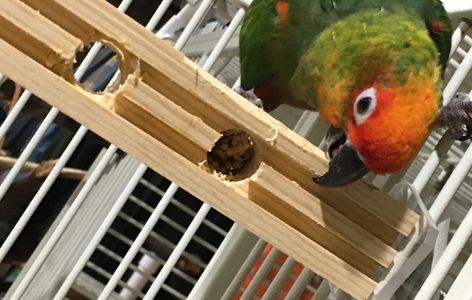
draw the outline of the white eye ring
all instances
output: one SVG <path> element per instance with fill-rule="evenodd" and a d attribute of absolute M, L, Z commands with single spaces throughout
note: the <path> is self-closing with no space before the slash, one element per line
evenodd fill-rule
<path fill-rule="evenodd" d="M 354 103 L 353 109 L 353 113 L 354 119 L 356 124 L 359 125 L 366 121 L 376 108 L 377 103 L 376 92 L 375 88 L 372 87 L 365 90 L 358 95 Z"/>

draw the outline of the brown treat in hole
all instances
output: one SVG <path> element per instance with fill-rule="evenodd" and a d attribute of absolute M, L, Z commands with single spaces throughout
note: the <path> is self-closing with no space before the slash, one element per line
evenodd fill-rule
<path fill-rule="evenodd" d="M 211 170 L 229 176 L 229 179 L 237 179 L 232 177 L 240 177 L 247 169 L 251 163 L 255 153 L 253 140 L 248 134 L 241 130 L 231 129 L 223 132 L 223 136 L 217 141 L 211 151 L 208 152 L 207 159 L 208 164 Z"/>

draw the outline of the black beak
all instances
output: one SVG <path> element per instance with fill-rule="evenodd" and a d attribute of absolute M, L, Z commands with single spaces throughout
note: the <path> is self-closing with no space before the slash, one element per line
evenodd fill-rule
<path fill-rule="evenodd" d="M 324 175 L 314 178 L 314 181 L 318 184 L 325 187 L 341 187 L 363 177 L 369 171 L 362 161 L 357 152 L 348 139 L 336 151 L 329 164 L 329 170 Z"/>

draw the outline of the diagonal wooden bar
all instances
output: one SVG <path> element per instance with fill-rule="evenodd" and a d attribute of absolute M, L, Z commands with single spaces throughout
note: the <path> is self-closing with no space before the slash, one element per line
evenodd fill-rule
<path fill-rule="evenodd" d="M 379 268 L 389 268 L 397 252 L 391 245 L 396 237 L 409 235 L 418 219 L 418 215 L 387 195 L 360 182 L 341 189 L 324 189 L 314 184 L 311 177 L 326 171 L 327 163 L 323 153 L 307 141 L 261 110 L 252 105 L 162 41 L 104 1 L 88 0 L 24 0 L 1 0 L 0 20 L 12 20 L 24 16 L 35 18 L 35 27 L 10 22 L 7 32 L 0 30 L 0 71 L 88 128 L 146 164 L 153 169 L 313 270 L 356 298 L 367 299 L 376 285 L 374 274 Z M 99 95 L 88 93 L 64 75 L 64 68 L 71 65 L 72 57 L 61 53 L 75 53 L 85 44 L 97 40 L 103 40 L 113 45 L 122 58 L 125 81 L 115 93 Z M 255 171 L 238 181 L 231 181 L 211 171 L 205 161 L 208 153 L 224 131 L 230 129 L 245 131 L 254 141 L 256 154 L 252 164 Z M 23 43 L 41 44 L 37 51 L 54 54 L 50 57 L 37 55 L 34 48 L 24 48 Z M 17 34 L 22 34 L 21 44 L 11 38 Z"/>

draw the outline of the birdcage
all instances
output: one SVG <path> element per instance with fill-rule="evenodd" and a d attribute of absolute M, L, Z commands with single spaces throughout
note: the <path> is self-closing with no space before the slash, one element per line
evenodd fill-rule
<path fill-rule="evenodd" d="M 237 86 L 239 74 L 238 41 L 240 25 L 250 1 L 212 0 L 179 1 L 115 0 L 104 1 L 2 0 L 0 7 L 0 75 L 3 121 L 0 127 L 2 178 L 0 189 L 0 216 L 2 239 L 0 254 L 3 298 L 8 299 L 330 299 L 366 298 L 381 299 L 472 299 L 470 286 L 472 235 L 470 156 L 469 142 L 454 141 L 444 130 L 434 130 L 413 163 L 407 169 L 389 176 L 367 175 L 362 182 L 345 189 L 328 191 L 312 188 L 311 176 L 296 177 L 307 174 L 309 168 L 326 168 L 326 161 L 313 145 L 320 145 L 328 126 L 315 113 L 282 105 L 269 116 L 231 93 L 227 87 Z M 260 165 L 250 166 L 243 178 L 222 178 L 208 171 L 201 157 L 222 134 L 219 129 L 241 124 L 238 118 L 248 121 L 244 128 L 252 133 Z M 444 102 L 459 92 L 472 93 L 472 3 L 443 0 L 455 28 L 451 56 L 445 75 Z M 287 169 L 268 157 L 273 154 L 287 160 Z"/>

